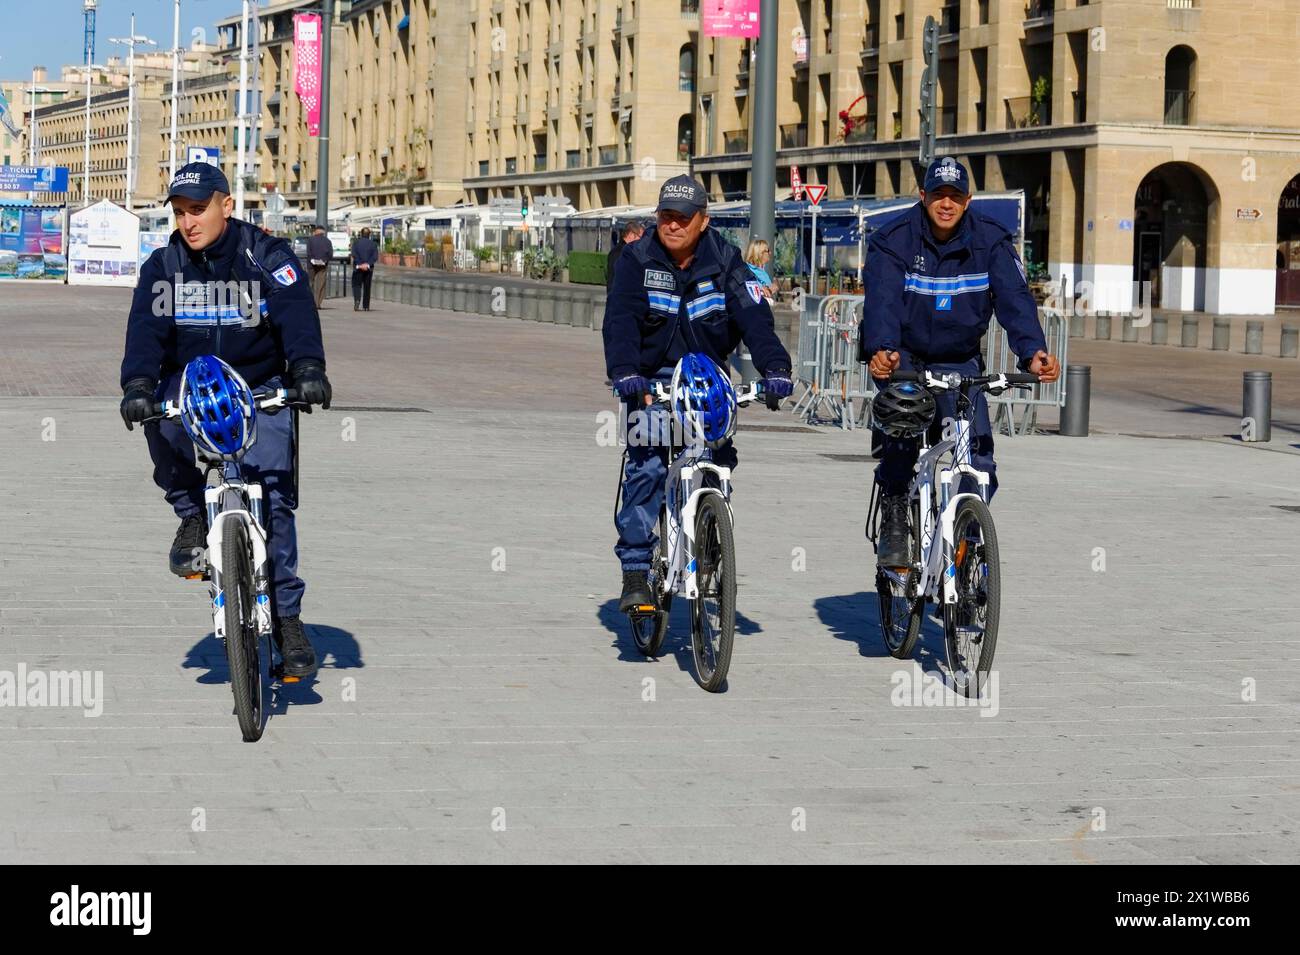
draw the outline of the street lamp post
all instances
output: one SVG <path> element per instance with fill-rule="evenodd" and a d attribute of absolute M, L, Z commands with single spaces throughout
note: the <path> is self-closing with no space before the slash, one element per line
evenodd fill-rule
<path fill-rule="evenodd" d="M 247 107 L 248 89 L 248 42 L 250 11 L 249 0 L 243 0 L 240 51 L 239 97 L 237 107 L 237 154 L 235 196 L 235 217 L 242 220 L 244 216 L 245 196 L 245 165 L 248 111 Z"/>
<path fill-rule="evenodd" d="M 85 122 L 85 136 L 83 156 L 83 205 L 89 205 L 90 118 L 91 112 L 91 71 L 93 56 L 93 33 L 94 13 L 98 0 L 84 0 L 83 9 L 86 17 L 87 34 L 84 52 L 85 56 L 86 87 Z"/>
<path fill-rule="evenodd" d="M 320 112 L 316 209 L 317 224 L 328 231 L 329 149 L 330 121 L 330 94 L 331 46 L 334 5 L 333 0 L 323 0 Z"/>
<path fill-rule="evenodd" d="M 179 47 L 180 39 L 180 0 L 174 0 L 174 10 L 172 63 L 170 134 L 169 181 L 176 177 L 176 156 L 178 112 L 179 60 L 180 51 Z"/>
<path fill-rule="evenodd" d="M 110 38 L 110 42 L 127 45 L 128 51 L 128 109 L 126 171 L 125 206 L 127 210 L 131 210 L 133 197 L 134 147 L 134 48 L 137 43 L 144 45 L 156 45 L 155 41 L 144 36 L 137 36 L 135 32 L 135 17 L 132 13 L 130 35 L 126 38 Z"/>

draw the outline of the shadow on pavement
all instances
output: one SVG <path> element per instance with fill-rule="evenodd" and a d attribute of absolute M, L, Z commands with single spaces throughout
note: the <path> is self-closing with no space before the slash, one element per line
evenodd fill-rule
<path fill-rule="evenodd" d="M 692 674 L 694 665 L 691 643 L 691 623 L 689 602 L 677 596 L 670 611 L 669 626 L 659 658 L 672 657 L 680 670 Z M 618 660 L 636 662 L 655 662 L 641 654 L 633 641 L 627 616 L 618 610 L 619 599 L 615 598 L 602 603 L 597 612 L 598 619 L 613 637 L 612 645 L 619 651 Z M 735 628 L 736 638 L 763 632 L 760 624 L 737 610 Z M 741 644 L 737 639 L 733 654 L 741 652 Z"/>
<path fill-rule="evenodd" d="M 322 698 L 314 689 L 322 670 L 363 668 L 364 663 L 359 645 L 352 633 L 341 628 L 309 623 L 304 626 L 317 655 L 318 673 L 309 681 L 280 685 L 275 693 L 270 715 L 283 715 L 289 705 L 309 705 L 322 702 Z M 195 678 L 201 684 L 229 684 L 229 669 L 224 648 L 213 632 L 209 632 L 187 652 L 182 668 L 206 670 Z"/>
<path fill-rule="evenodd" d="M 1133 393 L 1170 402 L 1181 407 L 1168 408 L 1169 412 L 1227 418 L 1240 422 L 1242 416 L 1240 410 L 1225 409 L 1214 405 L 1188 403 L 1183 399 L 1153 391 L 1137 389 Z M 1273 418 L 1271 424 L 1272 428 L 1300 434 L 1300 422 L 1294 422 Z"/>
<path fill-rule="evenodd" d="M 878 595 L 873 591 L 862 591 L 857 593 L 817 598 L 812 605 L 819 619 L 836 639 L 855 643 L 861 656 L 871 658 L 889 657 L 881 630 Z M 943 626 L 931 616 L 937 609 L 931 604 L 927 611 L 913 657 L 923 670 L 938 673 L 943 672 L 940 665 L 945 660 Z"/>

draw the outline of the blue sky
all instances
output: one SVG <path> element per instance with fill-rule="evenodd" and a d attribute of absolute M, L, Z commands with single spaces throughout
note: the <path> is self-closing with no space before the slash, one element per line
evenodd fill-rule
<path fill-rule="evenodd" d="M 61 66 L 80 62 L 82 58 L 83 25 L 82 0 L 0 0 L 0 80 L 29 80 L 32 66 L 45 65 L 50 79 L 58 79 Z M 174 0 L 99 0 L 97 11 L 95 61 L 103 64 L 112 55 L 125 56 L 125 46 L 108 42 L 109 37 L 129 36 L 131 13 L 136 13 L 136 33 L 156 40 L 160 49 L 171 49 Z M 216 43 L 215 21 L 241 11 L 241 0 L 181 0 L 181 44 L 188 47 L 191 29 L 202 28 L 207 31 L 208 42 Z M 26 26 L 28 19 L 39 21 L 35 27 Z"/>

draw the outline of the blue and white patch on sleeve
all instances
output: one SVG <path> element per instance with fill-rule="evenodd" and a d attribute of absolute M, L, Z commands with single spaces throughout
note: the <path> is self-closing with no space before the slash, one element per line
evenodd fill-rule
<path fill-rule="evenodd" d="M 292 263 L 287 263 L 272 273 L 273 278 L 280 284 L 287 287 L 293 285 L 298 279 L 298 274 Z"/>
<path fill-rule="evenodd" d="M 761 304 L 764 300 L 763 287 L 761 283 L 757 281 L 746 281 L 745 287 L 753 301 L 757 304 Z"/>

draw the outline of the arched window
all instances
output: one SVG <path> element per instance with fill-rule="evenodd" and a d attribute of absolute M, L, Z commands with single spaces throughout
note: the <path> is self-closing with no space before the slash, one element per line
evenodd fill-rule
<path fill-rule="evenodd" d="M 1195 51 L 1183 44 L 1172 48 L 1166 56 L 1165 73 L 1164 123 L 1171 125 L 1189 125 L 1193 123 L 1197 57 Z"/>
<path fill-rule="evenodd" d="M 688 43 L 682 46 L 679 53 L 679 90 L 689 92 L 694 92 L 695 70 L 695 52 L 693 44 Z"/>

